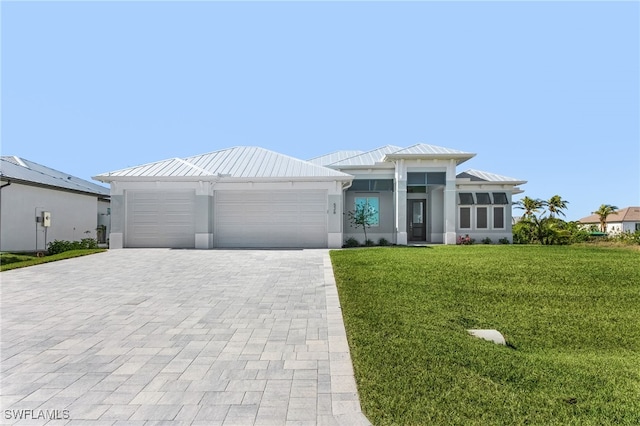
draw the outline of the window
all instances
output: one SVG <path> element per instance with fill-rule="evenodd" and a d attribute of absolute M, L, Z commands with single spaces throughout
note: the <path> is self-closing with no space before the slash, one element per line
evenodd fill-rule
<path fill-rule="evenodd" d="M 351 186 L 347 191 L 393 191 L 393 179 L 354 179 Z"/>
<path fill-rule="evenodd" d="M 469 207 L 462 207 L 458 210 L 460 211 L 460 216 L 459 214 L 460 220 L 460 228 L 463 229 L 470 229 L 471 227 L 471 208 Z"/>
<path fill-rule="evenodd" d="M 505 228 L 504 221 L 504 207 L 494 207 L 493 212 L 493 228 L 496 229 L 503 229 Z"/>
<path fill-rule="evenodd" d="M 426 193 L 426 186 L 408 186 L 407 189 L 407 193 Z"/>
<path fill-rule="evenodd" d="M 444 185 L 446 182 L 446 173 L 444 172 L 427 172 L 426 175 L 427 184 L 432 185 Z"/>
<path fill-rule="evenodd" d="M 478 204 L 482 204 L 484 205 L 491 204 L 491 200 L 489 194 L 490 193 L 476 193 L 476 197 Z"/>
<path fill-rule="evenodd" d="M 640 231 L 640 223 L 636 223 L 635 225 L 635 229 L 636 231 Z"/>
<path fill-rule="evenodd" d="M 493 194 L 494 204 L 500 204 L 504 205 L 508 204 L 507 196 L 506 193 L 498 193 L 494 192 Z"/>
<path fill-rule="evenodd" d="M 479 229 L 484 229 L 488 228 L 488 208 L 486 207 L 477 207 L 476 214 L 476 227 Z"/>
<path fill-rule="evenodd" d="M 407 185 L 425 185 L 426 183 L 426 174 L 424 173 L 414 173 L 411 172 L 407 173 Z"/>
<path fill-rule="evenodd" d="M 462 205 L 473 205 L 474 203 L 473 194 L 471 193 L 459 193 L 459 204 Z"/>
<path fill-rule="evenodd" d="M 373 227 L 379 226 L 379 197 L 355 197 L 355 206 L 356 210 L 359 206 L 367 206 L 373 209 L 375 213 L 371 219 L 370 225 Z"/>

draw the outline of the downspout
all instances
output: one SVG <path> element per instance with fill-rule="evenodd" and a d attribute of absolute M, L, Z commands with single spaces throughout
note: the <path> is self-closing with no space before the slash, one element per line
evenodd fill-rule
<path fill-rule="evenodd" d="M 0 186 L 0 190 L 3 189 L 3 188 L 11 185 L 11 181 L 9 180 L 7 180 L 7 183 L 3 185 Z M 1 216 L 2 216 L 0 213 L 0 230 L 1 228 Z M 0 196 L 0 206 L 1 204 L 1 194 Z M 1 247 L 1 243 L 0 245 Z"/>

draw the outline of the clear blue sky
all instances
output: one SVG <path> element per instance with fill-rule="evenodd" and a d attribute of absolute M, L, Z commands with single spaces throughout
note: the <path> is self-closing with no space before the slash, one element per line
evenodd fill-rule
<path fill-rule="evenodd" d="M 474 168 L 527 180 L 525 196 L 547 199 L 557 193 L 570 202 L 566 218 L 579 219 L 605 203 L 623 207 L 640 204 L 640 2 L 232 2 L 1 2 L 1 154 L 17 155 L 86 179 L 96 174 L 163 159 L 188 156 L 239 145 L 255 145 L 304 159 L 341 149 L 369 150 L 389 143 L 402 146 L 425 143 L 478 153 L 458 170 Z"/>

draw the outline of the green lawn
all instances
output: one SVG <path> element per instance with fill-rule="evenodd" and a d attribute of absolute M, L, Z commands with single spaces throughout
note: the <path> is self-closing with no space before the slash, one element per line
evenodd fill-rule
<path fill-rule="evenodd" d="M 332 259 L 363 410 L 374 425 L 399 424 L 480 425 L 577 425 L 640 424 L 640 251 L 627 249 L 562 246 L 485 246 L 476 245 L 415 248 L 378 248 L 331 251 Z M 471 328 L 496 328 L 506 336 L 508 347 L 470 337 L 465 331 Z"/>
<path fill-rule="evenodd" d="M 83 256 L 106 251 L 106 249 L 82 249 L 78 250 L 72 250 L 49 256 L 39 257 L 32 255 L 8 253 L 0 253 L 0 271 L 3 271 L 20 268 L 66 259 Z"/>

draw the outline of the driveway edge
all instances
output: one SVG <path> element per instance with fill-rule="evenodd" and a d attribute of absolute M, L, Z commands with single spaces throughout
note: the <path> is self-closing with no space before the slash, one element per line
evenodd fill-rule
<path fill-rule="evenodd" d="M 330 377 L 332 401 L 332 413 L 335 420 L 342 425 L 372 425 L 362 412 L 353 369 L 337 288 L 329 254 L 327 251 L 323 257 L 327 316 L 330 366 Z"/>

